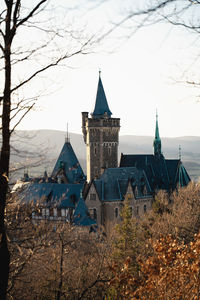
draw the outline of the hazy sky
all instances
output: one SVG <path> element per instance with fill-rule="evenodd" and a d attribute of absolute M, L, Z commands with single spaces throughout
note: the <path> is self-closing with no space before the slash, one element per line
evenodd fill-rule
<path fill-rule="evenodd" d="M 110 109 L 115 117 L 121 117 L 121 129 L 120 134 L 143 135 L 154 135 L 156 109 L 158 110 L 160 135 L 171 137 L 191 135 L 200 137 L 200 124 L 199 120 L 200 110 L 200 103 L 198 103 L 198 90 L 192 86 L 188 87 L 184 82 L 196 76 L 199 72 L 198 63 L 198 41 L 196 36 L 182 29 L 165 24 L 160 24 L 141 29 L 129 39 L 120 39 L 120 35 L 126 31 L 120 32 L 118 36 L 118 47 L 111 47 L 117 41 L 112 38 L 106 40 L 105 44 L 100 46 L 97 53 L 84 56 L 75 57 L 65 66 L 55 69 L 47 74 L 45 96 L 41 98 L 35 110 L 28 115 L 17 129 L 50 129 L 66 131 L 68 122 L 69 132 L 81 133 L 81 111 L 92 112 L 94 107 L 98 80 L 98 70 L 101 69 L 101 76 Z M 105 7 L 101 5 L 95 12 L 93 11 L 86 16 L 90 25 L 95 28 L 101 28 L 103 22 L 111 16 L 105 16 L 105 8 L 108 12 L 112 8 L 111 4 Z M 115 48 L 110 54 L 109 52 Z"/>

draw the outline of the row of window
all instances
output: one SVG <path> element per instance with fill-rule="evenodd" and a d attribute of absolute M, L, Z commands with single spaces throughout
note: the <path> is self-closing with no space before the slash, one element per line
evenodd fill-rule
<path fill-rule="evenodd" d="M 110 156 L 112 152 L 112 148 L 109 147 L 108 149 L 108 153 Z M 97 147 L 94 147 L 94 154 L 96 157 L 98 150 L 97 152 Z"/>
<path fill-rule="evenodd" d="M 109 147 L 118 145 L 118 143 L 116 142 L 103 142 L 103 146 L 109 146 Z"/>
<path fill-rule="evenodd" d="M 119 216 L 119 209 L 117 206 L 114 210 L 114 214 L 115 218 L 118 218 Z M 136 206 L 135 214 L 138 215 L 139 215 L 139 206 Z M 146 203 L 143 207 L 143 213 L 146 213 L 147 209 Z M 133 207 L 130 206 L 129 208 L 131 213 L 131 216 L 133 216 Z"/>
<path fill-rule="evenodd" d="M 54 217 L 66 217 L 68 216 L 69 210 L 70 209 L 62 209 L 60 210 L 59 208 L 59 210 L 56 208 L 51 209 L 47 208 L 42 208 L 41 213 L 42 216 L 45 217 L 53 216 Z M 33 212 L 32 214 L 33 218 L 35 216 L 35 212 Z M 74 213 L 72 212 L 70 212 L 70 213 Z"/>
<path fill-rule="evenodd" d="M 95 208 L 91 209 L 90 210 L 90 216 L 94 219 L 96 220 L 97 218 L 97 209 Z M 121 215 L 119 213 L 119 209 L 117 206 L 114 210 L 114 217 L 117 218 Z M 146 213 L 147 212 L 147 208 L 146 203 L 143 207 L 143 213 Z M 136 206 L 135 214 L 138 215 L 139 215 L 139 206 Z M 130 206 L 130 208 L 129 206 L 131 214 L 133 217 L 133 207 Z"/>

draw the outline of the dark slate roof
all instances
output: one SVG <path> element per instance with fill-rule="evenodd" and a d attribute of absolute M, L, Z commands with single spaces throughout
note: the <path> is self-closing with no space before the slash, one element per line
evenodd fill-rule
<path fill-rule="evenodd" d="M 76 204 L 77 204 L 80 197 L 80 193 L 83 188 L 83 184 L 69 184 L 47 183 L 32 183 L 32 182 L 25 185 L 23 191 L 20 192 L 20 197 L 21 201 L 25 202 L 29 203 L 28 202 L 32 201 L 35 203 L 39 201 L 41 204 L 41 202 L 46 206 L 55 206 L 61 208 L 73 208 L 75 209 Z"/>
<path fill-rule="evenodd" d="M 152 190 L 159 189 L 163 189 L 168 191 L 173 190 L 178 186 L 184 186 L 188 184 L 190 180 L 190 178 L 187 172 L 182 163 L 179 159 L 172 160 L 168 159 L 165 159 L 163 155 L 159 156 L 149 155 L 125 155 L 121 155 L 120 167 L 129 167 L 133 166 L 139 168 L 140 170 L 144 170 L 150 184 Z"/>
<path fill-rule="evenodd" d="M 105 171 L 99 179 L 93 181 L 100 200 L 105 202 L 110 201 L 116 201 L 123 200 L 127 190 L 128 184 L 130 183 L 134 192 L 137 186 L 138 193 L 138 197 L 143 197 L 143 189 L 145 185 L 147 190 L 147 195 L 151 196 L 151 192 L 149 183 L 143 170 L 139 170 L 134 167 L 128 167 L 126 168 L 109 168 L 105 170 Z"/>
<path fill-rule="evenodd" d="M 84 182 L 85 180 L 85 176 L 77 158 L 71 145 L 71 143 L 66 141 L 62 149 L 54 168 L 52 173 L 52 177 L 56 177 L 60 170 L 64 170 L 65 176 L 66 174 L 67 182 L 70 184 L 80 182 Z"/>
<path fill-rule="evenodd" d="M 106 97 L 103 86 L 100 75 L 99 78 L 99 79 L 97 92 L 95 106 L 94 110 L 92 114 L 92 117 L 98 118 L 102 117 L 106 113 L 109 118 L 112 114 L 112 112 L 110 111 Z"/>
<path fill-rule="evenodd" d="M 90 215 L 87 206 L 86 206 L 84 201 L 82 197 L 81 196 L 76 207 L 73 217 L 74 217 L 73 220 L 74 225 L 83 226 L 88 226 L 95 225 L 96 223 L 96 221 L 90 217 Z"/>

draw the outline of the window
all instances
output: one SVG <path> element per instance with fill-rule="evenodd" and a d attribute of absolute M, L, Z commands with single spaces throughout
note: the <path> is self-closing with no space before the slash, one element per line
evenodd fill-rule
<path fill-rule="evenodd" d="M 61 216 L 63 217 L 67 216 L 66 215 L 65 209 L 61 209 Z"/>
<path fill-rule="evenodd" d="M 97 153 L 97 148 L 95 146 L 94 148 L 94 153 L 95 157 Z"/>
<path fill-rule="evenodd" d="M 130 205 L 129 210 L 130 208 L 131 217 L 133 214 L 133 209 Z"/>
<path fill-rule="evenodd" d="M 49 209 L 46 209 L 46 216 L 49 216 Z"/>
<path fill-rule="evenodd" d="M 91 193 L 90 196 L 90 200 L 91 200 L 95 201 L 96 199 L 96 194 Z"/>
<path fill-rule="evenodd" d="M 46 209 L 42 208 L 42 216 L 45 216 L 45 210 Z"/>
<path fill-rule="evenodd" d="M 147 209 L 146 205 L 144 205 L 144 213 L 146 213 Z"/>
<path fill-rule="evenodd" d="M 139 215 L 139 206 L 136 206 L 136 215 Z"/>
<path fill-rule="evenodd" d="M 97 217 L 97 211 L 95 207 L 93 210 L 93 219 L 95 219 L 96 221 Z"/>
<path fill-rule="evenodd" d="M 53 213 L 54 217 L 57 217 L 57 208 L 53 208 Z"/>
<path fill-rule="evenodd" d="M 114 211 L 115 217 L 116 218 L 118 218 L 119 214 L 119 210 L 117 206 Z"/>
<path fill-rule="evenodd" d="M 111 155 L 111 147 L 109 147 L 108 150 L 108 154 Z"/>
<path fill-rule="evenodd" d="M 94 167 L 94 175 L 97 176 L 98 176 L 98 171 L 97 167 Z"/>

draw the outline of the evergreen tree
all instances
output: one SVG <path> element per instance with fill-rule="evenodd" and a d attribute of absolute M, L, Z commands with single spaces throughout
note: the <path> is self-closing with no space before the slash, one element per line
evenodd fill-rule
<path fill-rule="evenodd" d="M 122 294 L 121 292 L 122 286 L 120 282 L 116 279 L 119 278 L 122 271 L 124 271 L 125 262 L 127 262 L 129 267 L 128 268 L 130 273 L 132 277 L 137 277 L 138 272 L 137 253 L 138 245 L 136 232 L 137 226 L 136 220 L 132 218 L 132 209 L 130 206 L 130 202 L 127 197 L 124 201 L 124 205 L 121 212 L 121 222 L 116 225 L 115 232 L 115 236 L 113 241 L 112 256 L 112 271 L 114 275 L 114 281 L 111 280 L 110 287 L 108 293 L 108 299 L 122 299 Z"/>

